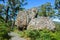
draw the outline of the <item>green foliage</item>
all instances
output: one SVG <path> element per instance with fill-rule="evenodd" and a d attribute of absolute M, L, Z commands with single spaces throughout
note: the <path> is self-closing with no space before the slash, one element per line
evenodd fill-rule
<path fill-rule="evenodd" d="M 56 31 L 60 31 L 60 22 L 55 22 L 56 30 Z"/>
<path fill-rule="evenodd" d="M 45 17 L 49 16 L 49 17 L 53 16 L 55 12 L 54 11 L 54 10 L 51 5 L 51 3 L 47 2 L 47 3 L 40 6 L 38 12 L 39 15 L 41 16 L 45 16 Z"/>
<path fill-rule="evenodd" d="M 3 9 L 4 5 L 3 4 L 0 4 L 0 13 L 2 12 L 2 9 Z M 0 14 L 1 15 L 1 14 Z"/>
<path fill-rule="evenodd" d="M 10 32 L 10 28 L 9 28 L 7 24 L 6 26 L 6 22 L 5 24 L 3 20 L 0 20 L 0 40 L 7 40 L 11 37 L 8 36 L 8 32 Z"/>
<path fill-rule="evenodd" d="M 55 9 L 59 10 L 58 11 L 58 12 L 56 16 L 60 19 L 60 0 L 55 0 Z"/>
<path fill-rule="evenodd" d="M 60 9 L 60 0 L 55 0 L 55 7 L 56 9 Z"/>
<path fill-rule="evenodd" d="M 40 34 L 38 30 L 34 30 L 32 31 L 33 30 L 29 31 L 29 34 L 27 36 L 31 38 L 31 40 L 35 40 L 36 38 L 40 38 Z"/>
<path fill-rule="evenodd" d="M 32 33 L 32 35 L 29 36 L 31 38 L 31 36 L 32 36 L 32 38 L 34 38 L 34 40 L 59 40 L 60 39 L 60 36 L 59 36 L 60 32 L 59 33 L 57 32 L 54 33 L 52 31 L 48 31 L 48 30 L 42 30 L 42 31 L 40 31 L 38 30 L 39 32 L 38 33 L 35 32 L 38 36 L 34 35 L 34 37 L 32 35 L 34 34 L 32 32 L 28 34 L 31 34 Z M 38 34 L 38 33 L 40 33 Z M 34 32 L 34 31 L 33 32 Z M 33 40 L 33 39 L 32 40 Z"/>

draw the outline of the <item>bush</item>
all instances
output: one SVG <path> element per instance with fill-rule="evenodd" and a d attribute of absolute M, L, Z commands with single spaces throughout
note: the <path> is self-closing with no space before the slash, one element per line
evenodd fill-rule
<path fill-rule="evenodd" d="M 0 40 L 7 40 L 11 37 L 8 36 L 8 32 L 10 32 L 10 30 L 9 26 L 5 23 L 1 21 L 0 22 Z"/>
<path fill-rule="evenodd" d="M 31 38 L 31 40 L 35 40 L 36 38 L 40 38 L 40 34 L 38 30 L 34 30 L 32 31 L 33 30 L 29 31 L 29 34 L 27 36 Z"/>
<path fill-rule="evenodd" d="M 45 29 L 43 30 L 26 30 L 22 32 L 19 32 L 20 36 L 26 38 L 30 38 L 32 40 L 60 40 L 60 35 L 59 37 L 60 33 L 60 32 L 55 31 L 55 32 L 50 31 L 50 30 Z"/>
<path fill-rule="evenodd" d="M 60 23 L 55 23 L 56 29 L 56 31 L 60 31 Z"/>

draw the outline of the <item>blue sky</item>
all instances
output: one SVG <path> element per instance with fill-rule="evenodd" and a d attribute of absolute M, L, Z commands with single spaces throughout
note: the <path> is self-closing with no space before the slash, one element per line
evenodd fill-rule
<path fill-rule="evenodd" d="M 28 4 L 24 6 L 26 9 L 29 9 L 33 7 L 37 7 L 41 5 L 47 3 L 45 2 L 50 2 L 53 7 L 54 3 L 54 0 L 27 0 L 27 2 Z"/>
<path fill-rule="evenodd" d="M 54 5 L 54 0 L 27 0 L 27 2 L 28 4 L 24 6 L 25 9 L 29 9 L 33 7 L 37 7 L 41 5 L 47 3 L 45 2 L 50 2 L 53 7 Z M 2 0 L 0 3 L 3 3 Z M 8 0 L 4 0 L 6 1 Z"/>

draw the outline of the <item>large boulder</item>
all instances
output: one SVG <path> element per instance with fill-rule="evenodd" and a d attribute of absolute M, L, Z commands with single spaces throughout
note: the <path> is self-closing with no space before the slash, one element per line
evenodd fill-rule
<path fill-rule="evenodd" d="M 28 10 L 23 11 L 19 11 L 19 12 L 16 19 L 15 26 L 16 24 L 19 29 L 25 29 L 23 28 L 27 29 L 25 28 L 30 29 L 42 29 L 46 28 L 50 30 L 53 30 L 55 27 L 55 25 L 52 20 L 48 17 L 42 17 L 44 16 L 40 17 L 41 16 L 37 17 L 38 13 L 37 15 L 37 8 L 33 8 Z"/>
<path fill-rule="evenodd" d="M 27 14 L 26 11 L 19 11 L 19 15 L 18 13 L 17 18 L 15 24 L 16 26 L 17 24 L 17 27 L 22 29 L 24 27 L 27 25 L 27 20 L 26 22 L 27 18 Z"/>
<path fill-rule="evenodd" d="M 18 15 L 17 14 L 17 18 L 15 24 L 15 25 L 19 26 L 22 25 L 26 25 L 26 20 L 27 16 L 26 18 L 27 14 L 24 12 L 26 11 L 20 11 Z"/>
<path fill-rule="evenodd" d="M 35 18 L 35 17 L 37 13 L 37 12 L 36 8 L 31 8 L 33 9 L 30 9 L 26 11 L 27 10 L 23 11 L 19 11 L 19 12 L 16 19 L 15 26 L 16 24 L 18 28 L 26 28 L 29 23 L 31 20 L 31 19 Z"/>
<path fill-rule="evenodd" d="M 52 20 L 53 19 L 51 19 L 48 17 L 37 17 L 39 18 L 35 18 L 31 20 L 27 28 L 29 30 L 38 29 L 36 30 L 41 29 L 45 29 L 45 28 L 50 30 L 54 30 L 55 29 L 55 25 Z"/>
<path fill-rule="evenodd" d="M 27 23 L 29 24 L 30 21 L 36 17 L 37 13 L 37 8 L 31 8 L 33 9 L 29 9 L 26 11 L 27 15 Z"/>

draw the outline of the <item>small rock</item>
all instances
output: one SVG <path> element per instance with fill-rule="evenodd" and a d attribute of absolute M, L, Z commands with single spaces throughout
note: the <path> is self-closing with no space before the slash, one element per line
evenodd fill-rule
<path fill-rule="evenodd" d="M 18 36 L 20 35 L 16 34 L 18 33 L 11 32 L 7 34 L 12 37 L 11 38 L 11 39 L 8 40 L 27 40 Z"/>

